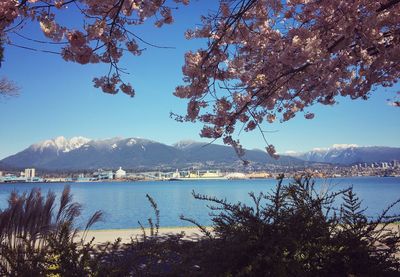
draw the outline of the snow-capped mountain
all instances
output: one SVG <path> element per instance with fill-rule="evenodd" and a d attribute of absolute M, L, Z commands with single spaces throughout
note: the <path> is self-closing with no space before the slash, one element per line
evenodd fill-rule
<path fill-rule="evenodd" d="M 15 168 L 33 167 L 52 170 L 73 170 L 107 168 L 117 168 L 121 166 L 128 169 L 143 169 L 178 168 L 195 166 L 200 167 L 236 167 L 242 164 L 232 147 L 214 144 L 209 144 L 192 141 L 182 141 L 172 146 L 166 145 L 158 142 L 140 138 L 123 138 L 117 137 L 108 139 L 96 140 L 80 137 L 69 139 L 60 137 L 35 144 L 16 154 L 8 157 L 0 161 L 0 165 Z M 305 162 L 293 157 L 283 156 L 278 160 L 274 160 L 263 151 L 259 150 L 247 150 L 245 158 L 255 165 L 262 167 L 273 165 L 305 165 Z"/>
<path fill-rule="evenodd" d="M 69 152 L 72 150 L 79 148 L 83 145 L 92 140 L 90 139 L 79 136 L 78 137 L 74 137 L 70 139 L 69 140 L 62 136 L 60 136 L 53 139 L 46 140 L 32 145 L 32 146 L 29 147 L 34 151 L 39 151 L 41 152 L 49 150 L 53 150 L 57 152 L 57 153 L 64 152 L 64 153 Z"/>
<path fill-rule="evenodd" d="M 26 149 L 14 155 L 8 157 L 2 160 L 4 165 L 7 165 L 13 167 L 25 167 L 34 166 L 39 168 L 45 166 L 62 157 L 68 153 L 75 150 L 80 148 L 87 143 L 91 141 L 90 139 L 82 137 L 74 137 L 70 139 L 61 136 L 56 138 L 43 141 L 32 145 Z"/>
<path fill-rule="evenodd" d="M 310 151 L 303 153 L 285 153 L 288 155 L 299 158 L 306 161 L 313 162 L 318 162 L 338 164 L 348 165 L 353 164 L 360 163 L 389 162 L 395 160 L 400 160 L 400 148 L 377 146 L 360 146 L 353 144 L 335 144 L 331 147 L 327 148 L 316 148 Z"/>
<path fill-rule="evenodd" d="M 193 140 L 181 140 L 173 145 L 175 148 L 183 150 L 188 148 L 192 148 L 193 147 L 206 145 L 206 143 L 203 143 L 197 142 Z"/>
<path fill-rule="evenodd" d="M 70 139 L 58 137 L 37 143 L 18 153 L 0 161 L 0 167 L 5 168 L 20 168 L 33 167 L 52 170 L 75 170 L 105 168 L 116 168 L 120 166 L 129 169 L 159 169 L 164 168 L 203 167 L 232 168 L 242 165 L 232 147 L 215 144 L 210 144 L 187 140 L 179 142 L 171 146 L 143 138 L 124 138 L 118 137 L 106 139 L 95 140 L 83 137 L 74 137 Z M 291 152 L 281 156 L 279 160 L 274 160 L 262 150 L 246 150 L 245 159 L 258 168 L 267 169 L 272 166 L 306 166 L 312 163 L 318 162 L 347 165 L 359 163 L 386 162 L 400 159 L 400 148 L 386 147 L 363 147 L 352 144 L 337 144 L 327 148 L 316 148 L 311 151 L 300 153 Z"/>

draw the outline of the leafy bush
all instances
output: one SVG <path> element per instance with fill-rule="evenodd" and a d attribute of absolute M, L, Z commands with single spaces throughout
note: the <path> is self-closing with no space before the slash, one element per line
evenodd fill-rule
<path fill-rule="evenodd" d="M 212 202 L 210 207 L 213 212 L 213 238 L 205 237 L 204 242 L 198 244 L 199 248 L 193 249 L 189 260 L 200 269 L 199 275 L 218 276 L 398 276 L 400 267 L 399 259 L 394 256 L 399 250 L 400 235 L 390 225 L 400 219 L 398 215 L 389 216 L 388 212 L 398 201 L 390 206 L 376 219 L 368 220 L 360 206 L 361 204 L 351 188 L 342 191 L 321 193 L 316 190 L 315 185 L 310 176 L 296 178 L 293 183 L 282 185 L 283 175 L 278 182 L 277 188 L 271 193 L 257 195 L 249 193 L 255 205 L 249 206 L 240 203 L 234 204 L 208 196 L 194 194 L 196 199 Z M 338 197 L 343 197 L 343 202 L 337 210 L 333 207 Z"/>

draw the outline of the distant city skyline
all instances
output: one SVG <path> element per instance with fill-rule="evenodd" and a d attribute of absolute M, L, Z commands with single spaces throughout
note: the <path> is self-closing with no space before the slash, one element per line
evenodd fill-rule
<path fill-rule="evenodd" d="M 186 102 L 174 97 L 172 93 L 177 85 L 182 84 L 181 68 L 184 62 L 184 52 L 206 46 L 204 40 L 186 40 L 183 35 L 186 30 L 200 24 L 200 15 L 205 14 L 215 4 L 194 2 L 187 7 L 182 7 L 177 11 L 174 24 L 157 29 L 150 22 L 134 30 L 145 40 L 162 46 L 174 46 L 176 49 L 161 49 L 143 45 L 147 50 L 139 57 L 128 56 L 123 59 L 121 64 L 130 75 L 123 77 L 134 85 L 137 95 L 132 99 L 123 94 L 107 95 L 92 87 L 92 78 L 104 74 L 107 70 L 107 66 L 98 64 L 85 66 L 65 62 L 59 56 L 15 48 L 7 45 L 5 51 L 5 60 L 2 64 L 0 77 L 5 76 L 14 81 L 21 87 L 20 96 L 11 98 L 0 98 L 0 159 L 4 158 L 24 149 L 33 143 L 60 136 L 70 137 L 81 136 L 96 139 L 116 137 L 140 137 L 157 141 L 170 145 L 187 139 L 204 142 L 211 141 L 198 137 L 202 125 L 195 123 L 179 123 L 169 117 L 170 112 L 183 114 L 186 109 Z M 290 151 L 303 152 L 318 147 L 325 148 L 335 144 L 356 144 L 362 146 L 385 146 L 400 147 L 400 124 L 398 124 L 400 109 L 389 105 L 387 99 L 393 98 L 396 91 L 400 91 L 400 85 L 390 88 L 377 88 L 369 100 L 350 100 L 346 98 L 339 98 L 339 104 L 332 107 L 316 105 L 306 110 L 315 112 L 315 119 L 307 120 L 300 114 L 288 122 L 263 125 L 268 142 L 275 145 L 278 152 L 283 153 Z M 262 149 L 266 146 L 259 132 L 250 133 L 242 132 L 239 138 L 246 149 L 258 148 Z M 32 37 L 44 39 L 38 27 L 26 26 L 24 32 Z M 25 45 L 29 42 L 17 37 L 15 43 Z M 47 49 L 52 45 L 40 45 L 36 48 Z M 222 140 L 215 143 L 222 144 Z"/>

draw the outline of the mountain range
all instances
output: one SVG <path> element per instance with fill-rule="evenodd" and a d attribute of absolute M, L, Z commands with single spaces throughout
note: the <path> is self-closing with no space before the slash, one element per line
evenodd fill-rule
<path fill-rule="evenodd" d="M 181 141 L 172 146 L 146 139 L 138 138 L 117 138 L 94 140 L 82 137 L 76 137 L 69 139 L 62 137 L 43 141 L 32 145 L 26 149 L 14 155 L 7 157 L 0 161 L 0 168 L 20 168 L 33 167 L 48 170 L 90 170 L 101 168 L 116 168 L 120 166 L 127 169 L 170 169 L 194 167 L 199 168 L 236 168 L 242 166 L 242 162 L 231 147 L 215 144 L 208 144 L 191 141 Z M 309 163 L 295 157 L 283 156 L 278 160 L 271 158 L 265 151 L 257 150 L 247 150 L 244 159 L 248 160 L 254 168 L 263 168 L 281 166 L 304 166 Z"/>
<path fill-rule="evenodd" d="M 242 166 L 242 162 L 231 147 L 217 144 L 208 144 L 192 141 L 181 141 L 171 146 L 151 140 L 139 138 L 122 138 L 118 137 L 108 139 L 94 140 L 82 137 L 74 137 L 70 139 L 63 137 L 59 137 L 34 144 L 22 151 L 0 161 L 0 169 L 33 167 L 46 170 L 91 170 L 101 168 L 116 168 L 120 166 L 126 169 L 154 169 L 158 170 L 163 169 L 188 168 L 192 167 L 201 168 L 237 168 Z M 326 163 L 348 165 L 359 163 L 386 162 L 394 160 L 400 160 L 400 148 L 386 147 L 362 147 L 355 145 L 334 145 L 330 148 L 316 149 L 303 153 L 290 153 L 283 155 L 277 160 L 270 157 L 264 150 L 247 150 L 244 159 L 249 161 L 251 166 L 256 169 L 268 169 L 283 166 L 304 167 L 319 163 Z"/>
<path fill-rule="evenodd" d="M 389 162 L 395 160 L 400 161 L 400 148 L 379 146 L 360 146 L 353 144 L 335 144 L 331 147 L 327 148 L 316 148 L 310 151 L 303 153 L 286 153 L 289 155 L 305 161 L 323 163 L 327 163 L 344 165 L 348 165 L 362 163 L 372 163 Z"/>

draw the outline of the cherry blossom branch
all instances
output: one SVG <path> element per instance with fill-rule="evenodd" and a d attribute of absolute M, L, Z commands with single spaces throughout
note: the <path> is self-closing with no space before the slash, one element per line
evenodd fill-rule
<path fill-rule="evenodd" d="M 127 27 L 143 24 L 147 18 L 157 17 L 156 26 L 160 27 L 164 24 L 171 24 L 173 20 L 170 7 L 165 6 L 165 1 L 142 0 L 138 1 L 116 0 L 48 0 L 44 1 L 24 0 L 15 5 L 15 0 L 4 0 L 0 5 L 0 35 L 12 41 L 12 37 L 8 36 L 12 30 L 20 27 L 27 18 L 33 24 L 38 23 L 44 34 L 49 40 L 49 42 L 34 38 L 19 33 L 15 35 L 33 43 L 60 45 L 60 53 L 64 60 L 82 64 L 95 63 L 105 63 L 110 65 L 111 72 L 104 76 L 92 79 L 95 87 L 101 88 L 103 92 L 115 94 L 120 90 L 130 96 L 134 95 L 133 87 L 129 83 L 122 80 L 122 75 L 128 73 L 119 66 L 119 62 L 123 55 L 129 52 L 134 55 L 140 55 L 143 50 L 135 40 L 153 47 L 162 48 L 169 48 L 146 42 Z M 62 26 L 58 23 L 57 18 L 68 7 L 74 8 L 82 17 L 83 25 L 76 29 L 69 27 Z M 17 47 L 29 50 L 35 50 L 34 47 L 12 44 Z M 174 0 L 175 3 L 188 4 L 188 0 Z M 42 52 L 57 52 L 37 49 Z M 20 22 L 16 24 L 17 18 L 21 18 Z"/>
<path fill-rule="evenodd" d="M 362 0 L 347 1 L 341 0 L 314 1 L 298 0 L 289 1 L 259 0 L 247 1 L 243 0 L 221 1 L 218 12 L 206 18 L 202 28 L 188 32 L 188 38 L 208 38 L 208 48 L 186 54 L 183 70 L 185 85 L 177 87 L 174 94 L 178 97 L 188 99 L 188 112 L 184 119 L 203 122 L 202 136 L 212 138 L 224 137 L 224 142 L 238 148 L 240 144 L 231 137 L 238 123 L 246 131 L 251 131 L 262 123 L 265 119 L 271 124 L 277 115 L 281 115 L 281 121 L 286 121 L 294 117 L 296 113 L 303 112 L 306 119 L 312 119 L 314 114 L 304 110 L 316 103 L 328 105 L 334 104 L 338 95 L 367 99 L 374 87 L 382 85 L 388 87 L 392 86 L 400 77 L 400 69 L 397 63 L 400 59 L 400 34 L 398 27 L 400 13 L 399 0 L 384 3 Z M 267 143 L 269 154 L 274 155 L 274 148 Z M 215 104 L 209 105 L 208 99 L 216 99 Z M 227 91 L 230 97 L 224 97 Z"/>

